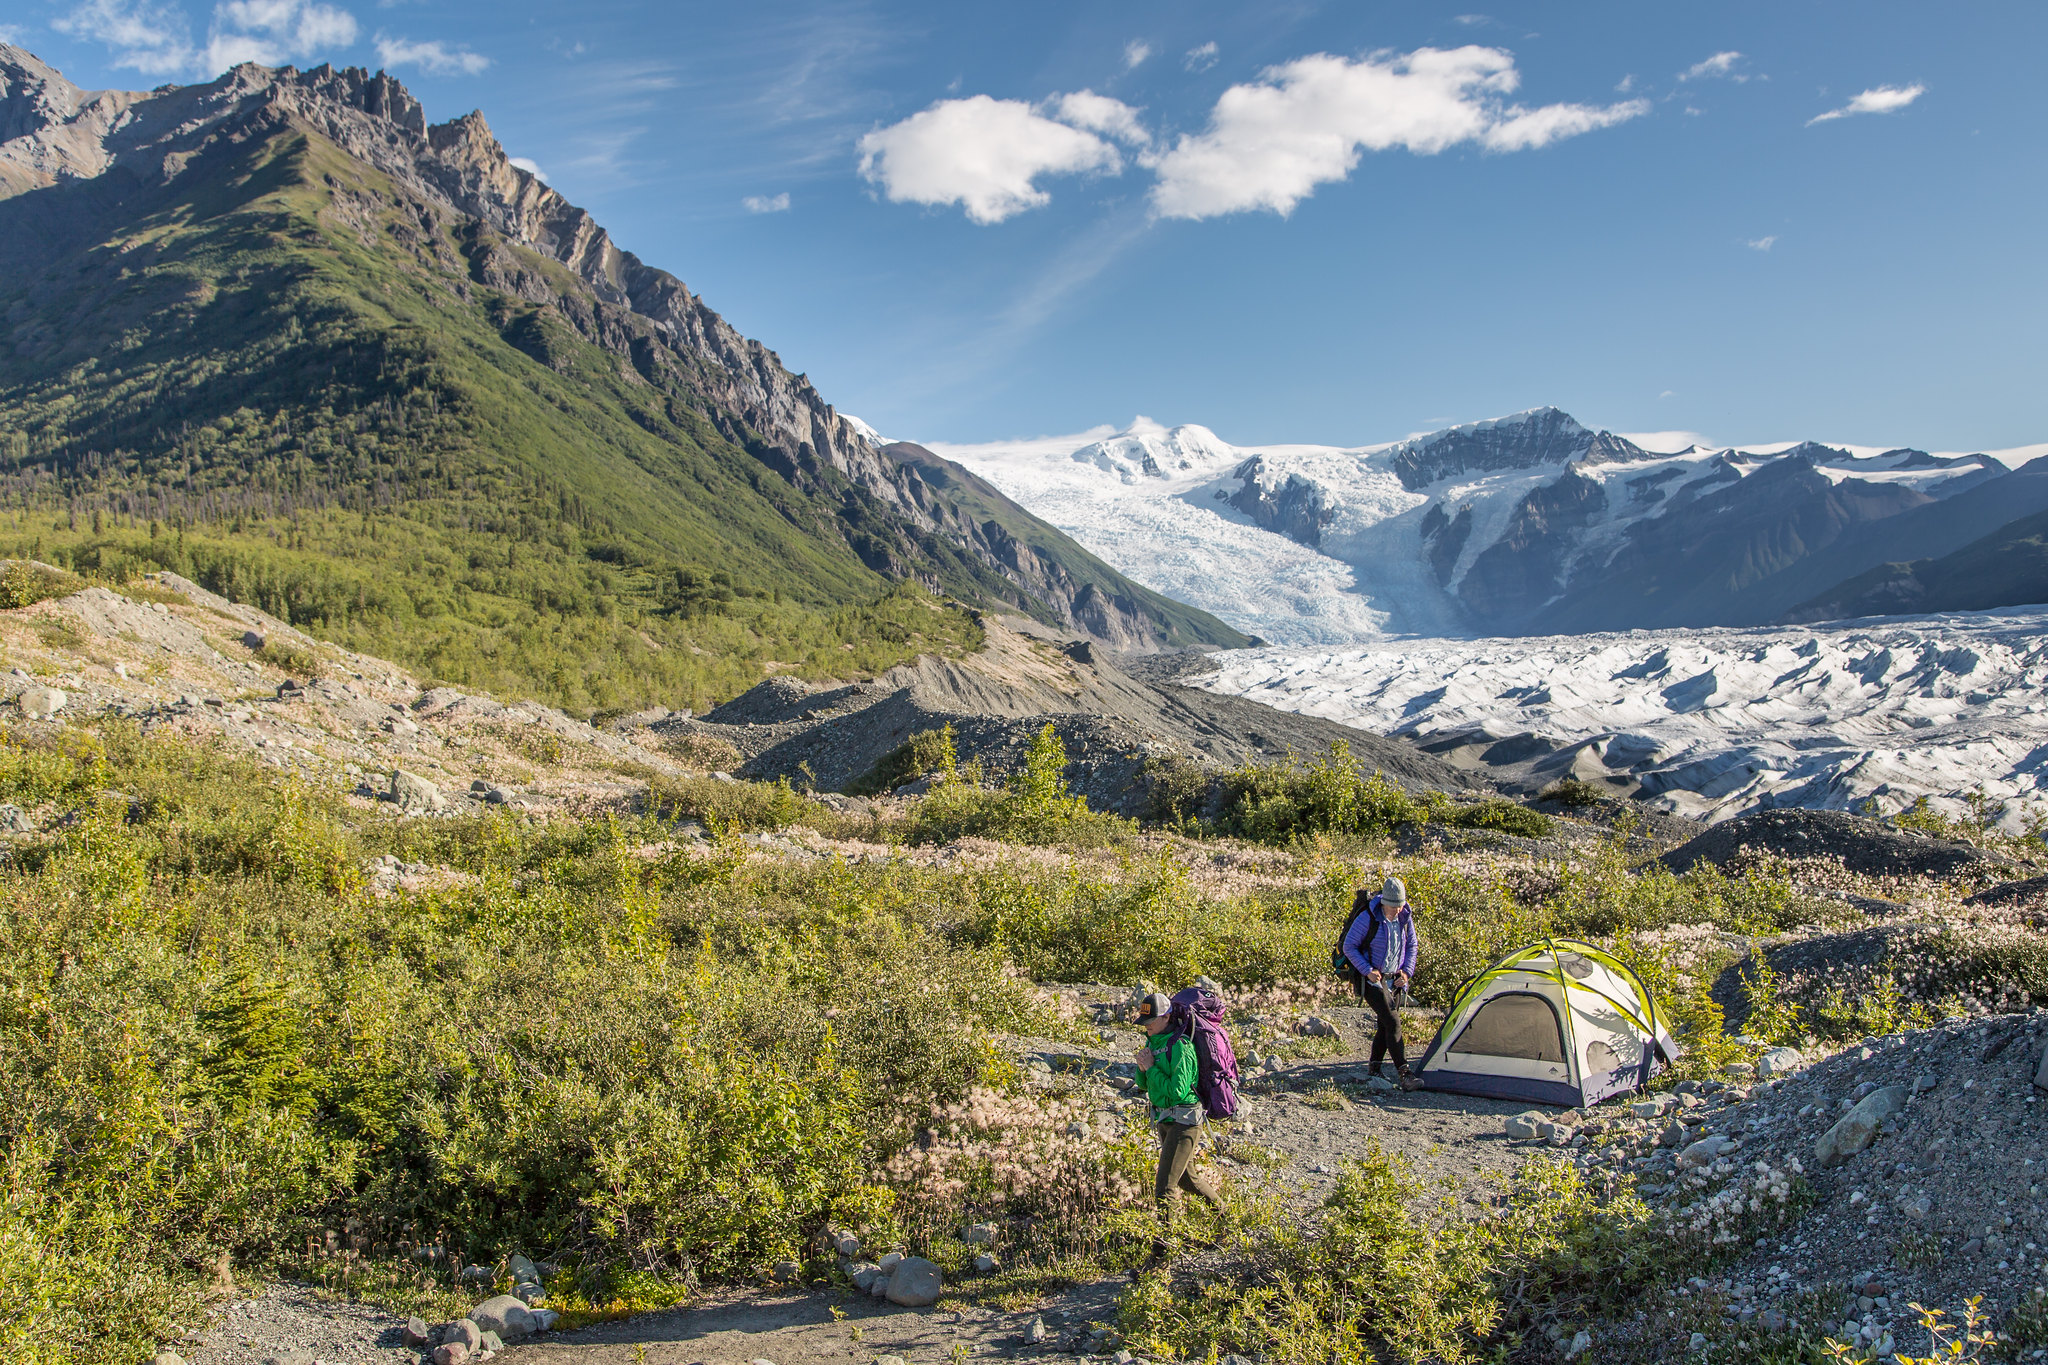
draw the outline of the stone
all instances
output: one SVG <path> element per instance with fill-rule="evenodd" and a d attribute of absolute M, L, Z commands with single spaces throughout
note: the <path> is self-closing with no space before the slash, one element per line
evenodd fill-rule
<path fill-rule="evenodd" d="M 858 1255 L 861 1248 L 860 1238 L 855 1234 L 850 1232 L 840 1232 L 833 1241 L 835 1249 L 839 1255 L 850 1258 Z"/>
<path fill-rule="evenodd" d="M 482 1348 L 485 1353 L 493 1353 L 503 1350 L 505 1345 L 499 1334 L 494 1331 L 483 1331 L 482 1336 Z"/>
<path fill-rule="evenodd" d="M 1769 1049 L 1759 1057 L 1755 1065 L 1755 1074 L 1760 1080 L 1790 1075 L 1803 1061 L 1803 1055 L 1796 1049 L 1785 1047 Z"/>
<path fill-rule="evenodd" d="M 9 803 L 0 805 L 0 832 L 26 834 L 35 832 L 36 826 L 31 817 L 20 806 Z"/>
<path fill-rule="evenodd" d="M 444 1344 L 435 1348 L 432 1353 L 432 1365 L 462 1365 L 471 1353 L 468 1346 L 459 1341 Z"/>
<path fill-rule="evenodd" d="M 885 1274 L 893 1273 L 895 1267 L 905 1259 L 904 1254 L 900 1252 L 891 1252 L 883 1255 L 878 1262 L 878 1268 Z"/>
<path fill-rule="evenodd" d="M 403 811 L 436 810 L 446 807 L 446 799 L 435 784 L 426 779 L 400 769 L 394 769 L 391 774 L 387 798 Z"/>
<path fill-rule="evenodd" d="M 1923 1195 L 1907 1200 L 1902 1200 L 1899 1205 L 1901 1214 L 1915 1222 L 1924 1222 L 1931 1215 L 1933 1204 L 1931 1198 Z"/>
<path fill-rule="evenodd" d="M 1834 1164 L 1867 1149 L 1875 1139 L 1884 1120 L 1904 1108 L 1908 1093 L 1903 1086 L 1887 1086 L 1872 1092 L 1857 1103 L 1816 1141 L 1815 1156 L 1823 1166 Z"/>
<path fill-rule="evenodd" d="M 1382 1075 L 1372 1074 L 1367 1077 L 1365 1084 L 1368 1090 L 1374 1093 L 1387 1093 L 1397 1091 L 1399 1086 L 1393 1081 Z"/>
<path fill-rule="evenodd" d="M 1338 1030 L 1333 1023 L 1319 1016 L 1309 1016 L 1302 1024 L 1301 1031 L 1305 1036 L 1320 1037 L 1338 1037 Z"/>
<path fill-rule="evenodd" d="M 247 648 L 253 651 L 261 651 L 267 642 L 265 636 L 260 632 L 252 629 L 244 632 L 241 638 L 241 643 Z"/>
<path fill-rule="evenodd" d="M 2045 1047 L 2033 1081 L 2034 1086 L 2044 1090 L 2048 1090 L 2048 1048 Z"/>
<path fill-rule="evenodd" d="M 543 1333 L 551 1330 L 558 1318 L 558 1313 L 550 1309 L 531 1309 L 530 1318 L 533 1325 L 532 1330 L 537 1333 Z"/>
<path fill-rule="evenodd" d="M 1570 1143 L 1576 1135 L 1576 1130 L 1566 1123 L 1547 1122 L 1539 1125 L 1538 1136 L 1552 1145 L 1561 1146 Z"/>
<path fill-rule="evenodd" d="M 514 1253 L 507 1258 L 507 1270 L 515 1283 L 539 1283 L 541 1278 L 538 1269 L 530 1259 L 522 1254 Z"/>
<path fill-rule="evenodd" d="M 801 1267 L 797 1262 L 790 1260 L 776 1262 L 771 1270 L 771 1278 L 777 1281 L 786 1283 L 798 1280 L 801 1275 Z"/>
<path fill-rule="evenodd" d="M 1687 1134 L 1685 1126 L 1675 1119 L 1658 1134 L 1658 1145 L 1664 1147 L 1677 1147 L 1686 1142 Z"/>
<path fill-rule="evenodd" d="M 1027 1328 L 1025 1335 L 1030 1342 L 1035 1343 L 1043 1342 L 1048 1334 L 1048 1329 L 1043 1316 L 1035 1316 Z"/>
<path fill-rule="evenodd" d="M 908 1307 L 925 1307 L 936 1302 L 942 1290 L 943 1280 L 939 1267 L 924 1257 L 904 1257 L 892 1270 L 885 1296 L 889 1302 Z"/>
<path fill-rule="evenodd" d="M 1787 1319 L 1783 1313 L 1775 1309 L 1765 1309 L 1759 1316 L 1758 1321 L 1765 1330 L 1775 1333 L 1784 1331 L 1787 1326 Z"/>
<path fill-rule="evenodd" d="M 63 690 L 44 686 L 35 686 L 23 690 L 16 699 L 23 715 L 31 718 L 46 719 L 54 716 L 67 705 L 69 698 Z"/>
<path fill-rule="evenodd" d="M 400 1332 L 404 1344 L 416 1350 L 426 1350 L 431 1343 L 427 1326 L 422 1318 L 415 1316 L 408 1319 Z"/>
<path fill-rule="evenodd" d="M 1549 1121 L 1543 1114 L 1533 1111 L 1510 1116 L 1504 1122 L 1504 1130 L 1509 1138 L 1526 1139 L 1538 1137 L 1542 1126 Z"/>
<path fill-rule="evenodd" d="M 184 1359 L 177 1353 L 170 1351 L 160 1351 L 153 1356 L 152 1365 L 186 1365 Z"/>
<path fill-rule="evenodd" d="M 1974 1257 L 1980 1254 L 1984 1248 L 1984 1239 L 1977 1237 L 1973 1237 L 1963 1242 L 1959 1249 L 1959 1254 L 1966 1257 Z"/>
<path fill-rule="evenodd" d="M 969 1245 L 991 1245 L 995 1241 L 997 1228 L 991 1223 L 981 1223 L 968 1226 L 963 1233 L 962 1240 Z"/>
<path fill-rule="evenodd" d="M 522 1300 L 510 1294 L 500 1294 L 484 1301 L 469 1311 L 468 1320 L 481 1331 L 495 1331 L 504 1342 L 515 1342 L 534 1332 L 546 1329 L 537 1325 L 535 1312 Z"/>
<path fill-rule="evenodd" d="M 977 1272 L 984 1274 L 991 1273 L 999 1268 L 999 1260 L 992 1254 L 984 1252 L 976 1257 L 974 1265 Z"/>
<path fill-rule="evenodd" d="M 1720 1135 L 1710 1135 L 1688 1145 L 1678 1154 L 1677 1163 L 1680 1169 L 1698 1169 L 1710 1166 L 1728 1145 L 1729 1139 Z"/>
<path fill-rule="evenodd" d="M 1689 1340 L 1687 1349 L 1689 1353 L 1696 1353 L 1704 1350 L 1707 1344 L 1707 1339 L 1703 1333 L 1693 1332 Z"/>
<path fill-rule="evenodd" d="M 1575 1358 L 1583 1353 L 1591 1347 L 1593 1340 L 1592 1335 L 1589 1330 L 1581 1329 L 1574 1336 L 1564 1352 L 1564 1358 L 1569 1360 Z"/>
<path fill-rule="evenodd" d="M 885 1355 L 876 1358 L 874 1365 L 909 1365 L 903 1356 L 892 1355 Z"/>

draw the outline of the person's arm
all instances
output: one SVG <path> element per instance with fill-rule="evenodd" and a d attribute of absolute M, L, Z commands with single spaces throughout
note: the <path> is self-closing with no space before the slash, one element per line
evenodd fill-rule
<path fill-rule="evenodd" d="M 1370 935 L 1374 918 L 1369 909 L 1353 917 L 1341 946 L 1346 958 L 1362 977 L 1370 979 L 1373 969 L 1369 960 L 1367 940 Z"/>
<path fill-rule="evenodd" d="M 1403 977 L 1412 980 L 1419 961 L 1419 933 L 1416 928 L 1411 913 L 1400 970 Z"/>
<path fill-rule="evenodd" d="M 1140 1078 L 1149 1100 L 1155 1108 L 1170 1108 L 1184 1101 L 1174 1098 L 1175 1086 L 1174 1047 L 1170 1045 L 1169 1049 L 1164 1055 L 1154 1052 L 1148 1044 L 1145 1055 L 1151 1059 L 1148 1065 L 1141 1056 Z"/>
<path fill-rule="evenodd" d="M 1162 1107 L 1170 1108 L 1194 1103 L 1197 1097 L 1198 1059 L 1191 1038 L 1177 1037 L 1156 1071 L 1170 1076 L 1171 1099 L 1162 1102 Z"/>

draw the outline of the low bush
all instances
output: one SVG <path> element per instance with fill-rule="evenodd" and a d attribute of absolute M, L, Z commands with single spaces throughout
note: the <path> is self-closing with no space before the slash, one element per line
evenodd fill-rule
<path fill-rule="evenodd" d="M 886 792 L 925 776 L 940 773 L 954 774 L 958 767 L 953 727 L 949 724 L 937 729 L 929 729 L 912 734 L 906 742 L 879 759 L 869 771 L 845 789 L 855 794 L 874 794 Z"/>
<path fill-rule="evenodd" d="M 4 570 L 0 570 L 0 609 L 17 609 L 41 601 L 75 592 L 86 586 L 85 581 L 74 574 L 29 560 L 9 560 Z"/>
<path fill-rule="evenodd" d="M 949 732 L 941 737 L 932 787 L 911 813 L 905 832 L 906 841 L 915 844 L 945 843 L 963 837 L 978 836 L 1025 844 L 1098 847 L 1127 842 L 1135 834 L 1134 822 L 1091 810 L 1084 798 L 1070 792 L 1065 779 L 1066 751 L 1054 725 L 1048 722 L 1027 747 L 1023 764 L 999 790 L 981 786 L 979 769 L 961 769 L 954 759 Z"/>

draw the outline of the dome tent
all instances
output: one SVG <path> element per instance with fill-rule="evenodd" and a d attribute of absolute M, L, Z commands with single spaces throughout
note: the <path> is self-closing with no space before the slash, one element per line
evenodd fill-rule
<path fill-rule="evenodd" d="M 1592 945 L 1569 939 L 1546 939 L 1511 954 L 1463 983 L 1418 1070 L 1427 1088 L 1580 1108 L 1638 1088 L 1678 1056 L 1678 1048 L 1648 986 L 1619 960 Z"/>

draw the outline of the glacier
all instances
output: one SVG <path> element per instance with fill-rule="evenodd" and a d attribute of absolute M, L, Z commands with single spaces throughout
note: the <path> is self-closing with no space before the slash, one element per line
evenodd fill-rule
<path fill-rule="evenodd" d="M 2048 797 L 2048 608 L 1872 620 L 1820 627 L 1641 631 L 1542 638 L 1386 640 L 1349 650 L 1264 648 L 1216 654 L 1215 671 L 1186 680 L 1193 685 L 1385 734 L 1402 735 L 1482 773 L 1504 751 L 1526 787 L 1572 775 L 1672 812 L 1713 821 L 1776 805 L 1895 814 L 1927 796 L 1937 808 L 1958 815 L 1973 792 L 2006 804 L 2003 823 L 2016 832 Z"/>

